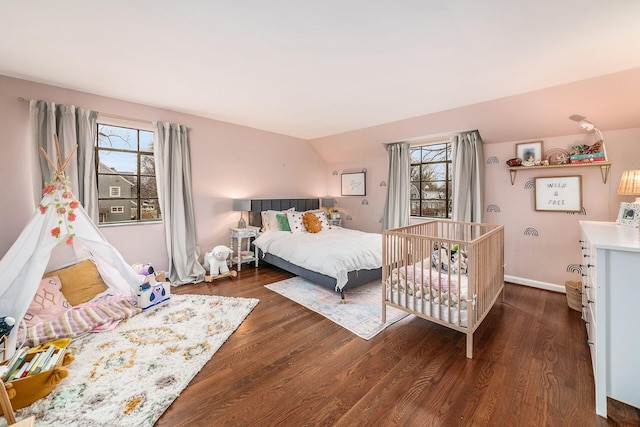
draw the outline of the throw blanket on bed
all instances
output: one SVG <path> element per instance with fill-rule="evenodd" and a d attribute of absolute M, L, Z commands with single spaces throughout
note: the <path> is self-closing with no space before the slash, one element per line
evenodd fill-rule
<path fill-rule="evenodd" d="M 368 233 L 334 226 L 331 230 L 324 230 L 318 233 L 277 231 L 273 229 L 262 234 L 253 242 L 264 253 L 270 253 L 298 266 L 335 278 L 337 282 L 337 288 L 341 290 L 347 282 L 347 275 L 349 271 L 376 269 L 382 267 L 382 235 L 373 233 Z"/>
<path fill-rule="evenodd" d="M 24 345 L 32 347 L 59 338 L 72 338 L 102 327 L 111 323 L 131 317 L 143 311 L 132 305 L 128 298 L 123 296 L 118 296 L 96 303 L 87 303 L 76 306 L 54 319 L 31 326 L 26 329 L 20 329 L 18 336 L 18 342 L 24 341 Z"/>

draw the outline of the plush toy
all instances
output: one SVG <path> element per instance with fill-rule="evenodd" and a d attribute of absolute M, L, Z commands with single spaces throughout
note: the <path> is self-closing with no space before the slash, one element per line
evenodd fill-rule
<path fill-rule="evenodd" d="M 170 299 L 170 282 L 158 282 L 154 273 L 146 276 L 145 280 L 142 285 L 140 285 L 137 297 L 139 307 L 144 310 L 157 305 Z"/>
<path fill-rule="evenodd" d="M 132 267 L 136 274 L 147 276 L 155 273 L 154 267 L 149 264 L 133 264 Z"/>
<path fill-rule="evenodd" d="M 7 316 L 5 317 L 0 317 L 0 337 L 3 336 L 8 336 L 16 322 L 14 318 Z"/>
<path fill-rule="evenodd" d="M 226 261 L 232 251 L 231 249 L 223 245 L 219 245 L 215 247 L 210 251 L 207 251 L 204 257 L 204 268 L 209 270 L 211 276 L 215 276 L 228 273 L 229 269 Z"/>

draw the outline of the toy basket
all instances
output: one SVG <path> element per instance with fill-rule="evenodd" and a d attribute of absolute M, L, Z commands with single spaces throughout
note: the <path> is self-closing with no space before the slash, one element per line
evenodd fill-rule
<path fill-rule="evenodd" d="M 582 311 L 582 295 L 581 291 L 582 283 L 578 281 L 566 281 L 565 284 L 566 295 L 568 306 L 572 309 L 576 311 Z"/>
<path fill-rule="evenodd" d="M 74 356 L 70 352 L 65 352 L 54 368 L 39 373 L 15 380 L 5 382 L 5 386 L 13 409 L 20 409 L 29 406 L 34 402 L 48 395 L 62 380 L 68 376 L 68 370 L 64 367 L 74 360 Z M 54 345 L 58 348 L 64 348 L 71 341 L 66 339 L 62 339 L 54 342 L 59 344 L 46 343 L 27 355 L 25 359 L 27 361 L 34 357 L 37 351 L 41 351 L 45 349 L 50 345 Z M 0 408 L 0 416 L 5 414 Z M 7 359 L 0 364 L 8 363 Z"/>

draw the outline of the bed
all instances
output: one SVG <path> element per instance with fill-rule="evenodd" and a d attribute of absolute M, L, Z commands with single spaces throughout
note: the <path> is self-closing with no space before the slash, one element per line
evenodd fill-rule
<path fill-rule="evenodd" d="M 382 277 L 382 236 L 374 233 L 366 233 L 333 226 L 329 231 L 324 230 L 317 234 L 307 233 L 290 233 L 279 231 L 277 236 L 269 230 L 264 232 L 253 242 L 259 259 L 313 282 L 333 289 L 340 293 L 344 300 L 344 291 Z M 293 210 L 297 212 L 319 211 L 319 199 L 257 199 L 251 201 L 249 224 L 263 229 L 263 212 Z M 311 266 L 294 259 L 291 255 L 298 255 L 305 249 L 327 258 L 324 269 L 317 266 Z M 346 255 L 357 259 L 341 260 L 340 257 Z M 277 239 L 284 240 L 279 250 Z M 292 247 L 296 248 L 296 254 L 291 254 Z"/>
<path fill-rule="evenodd" d="M 383 231 L 382 300 L 382 320 L 386 322 L 386 308 L 391 307 L 403 310 L 430 321 L 466 334 L 466 354 L 469 359 L 473 357 L 473 334 L 501 294 L 504 299 L 504 226 L 476 223 L 435 220 L 390 230 Z"/>

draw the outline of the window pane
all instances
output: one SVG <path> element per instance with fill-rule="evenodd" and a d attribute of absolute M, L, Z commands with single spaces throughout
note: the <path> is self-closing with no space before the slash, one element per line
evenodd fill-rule
<path fill-rule="evenodd" d="M 419 189 L 420 187 L 420 183 L 418 182 L 415 182 L 411 183 L 410 195 L 410 199 L 420 199 L 420 193 Z"/>
<path fill-rule="evenodd" d="M 412 148 L 410 154 L 410 160 L 411 164 L 417 164 L 421 163 L 421 148 L 419 147 L 417 148 Z"/>
<path fill-rule="evenodd" d="M 140 145 L 140 151 L 154 152 L 153 151 L 153 132 L 147 131 L 139 131 Z"/>
<path fill-rule="evenodd" d="M 98 124 L 98 146 L 100 147 L 116 149 L 138 151 L 137 136 L 138 131 L 134 129 Z"/>
<path fill-rule="evenodd" d="M 100 221 L 102 223 L 129 221 L 135 218 L 135 211 L 131 209 L 133 205 L 132 200 L 127 200 L 118 199 L 114 200 L 99 200 L 98 204 Z M 132 219 L 132 211 L 134 216 Z"/>
<path fill-rule="evenodd" d="M 153 177 L 140 177 L 140 197 L 145 198 L 157 198 L 157 187 L 156 180 L 155 176 Z"/>
<path fill-rule="evenodd" d="M 448 144 L 433 144 L 435 145 L 422 146 L 422 163 L 431 162 L 436 162 L 447 161 L 448 148 Z"/>
<path fill-rule="evenodd" d="M 161 219 L 161 214 L 158 199 L 145 199 L 142 201 L 142 205 L 140 219 L 143 220 L 152 220 Z"/>
<path fill-rule="evenodd" d="M 155 168 L 154 157 L 151 155 L 140 155 L 140 174 L 143 175 L 155 176 Z"/>
<path fill-rule="evenodd" d="M 416 181 L 420 180 L 420 175 L 421 167 L 420 165 L 410 166 L 410 180 L 412 181 Z"/>
<path fill-rule="evenodd" d="M 128 153 L 106 150 L 99 150 L 98 157 L 100 165 L 99 173 L 120 173 L 137 174 L 137 153 Z"/>
<path fill-rule="evenodd" d="M 137 177 L 129 175 L 98 175 L 98 199 L 107 198 L 113 198 L 113 195 L 119 192 L 119 198 L 127 198 L 136 197 L 137 185 Z M 119 188 L 119 190 L 115 190 L 115 188 Z"/>
<path fill-rule="evenodd" d="M 413 216 L 420 216 L 420 202 L 419 200 L 417 201 L 412 200 L 411 203 L 411 211 L 410 215 Z"/>

